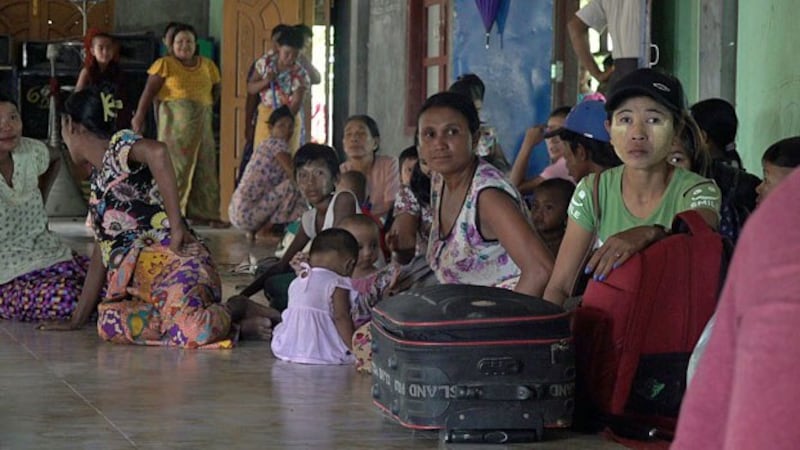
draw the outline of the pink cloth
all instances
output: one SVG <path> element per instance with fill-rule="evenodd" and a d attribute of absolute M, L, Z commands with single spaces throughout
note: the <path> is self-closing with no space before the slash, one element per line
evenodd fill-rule
<path fill-rule="evenodd" d="M 560 157 L 556 162 L 546 167 L 540 174 L 541 177 L 545 179 L 561 178 L 575 183 L 574 179 L 569 175 L 568 170 L 566 165 L 566 161 L 564 157 Z"/>
<path fill-rule="evenodd" d="M 800 217 L 800 170 L 795 170 L 755 212 L 748 220 L 740 237 L 716 314 L 716 322 L 707 347 L 687 391 L 681 410 L 674 449 L 794 449 L 800 445 L 800 427 L 796 424 L 800 412 L 800 386 L 797 382 L 800 371 L 800 348 L 797 338 L 800 325 Z"/>

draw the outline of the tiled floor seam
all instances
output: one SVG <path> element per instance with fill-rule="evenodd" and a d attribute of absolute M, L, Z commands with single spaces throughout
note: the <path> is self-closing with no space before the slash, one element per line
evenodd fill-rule
<path fill-rule="evenodd" d="M 59 379 L 65 386 L 100 416 L 134 448 L 138 448 L 137 444 L 124 432 L 107 416 L 68 382 L 51 371 L 50 371 L 52 375 Z M 37 361 L 44 361 L 32 350 L 26 345 L 15 337 L 11 332 L 4 328 L 1 330 L 12 339 L 15 343 L 19 345 Z"/>
<path fill-rule="evenodd" d="M 89 400 L 84 396 L 76 389 L 70 383 L 63 379 L 61 379 L 62 383 L 66 386 L 76 395 L 87 405 L 91 408 L 99 415 L 116 431 L 128 442 L 130 443 L 133 448 L 138 448 L 137 444 L 124 432 L 107 416 Z"/>

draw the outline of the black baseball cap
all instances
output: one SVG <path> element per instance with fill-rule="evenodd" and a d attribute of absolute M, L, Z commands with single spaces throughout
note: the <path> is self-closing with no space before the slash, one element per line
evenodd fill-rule
<path fill-rule="evenodd" d="M 680 113 L 686 110 L 687 106 L 683 88 L 679 80 L 673 76 L 650 68 L 640 68 L 626 75 L 617 81 L 612 87 L 605 107 L 607 112 L 613 112 L 626 99 L 638 96 L 646 96 L 651 98 L 676 113 Z"/>

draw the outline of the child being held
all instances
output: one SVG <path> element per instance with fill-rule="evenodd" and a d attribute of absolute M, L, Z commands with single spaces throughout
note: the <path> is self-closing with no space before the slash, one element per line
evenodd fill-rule
<path fill-rule="evenodd" d="M 363 173 L 351 170 L 342 173 L 336 187 L 336 192 L 341 192 L 345 191 L 353 193 L 357 200 L 363 214 L 371 219 L 379 227 L 379 243 L 382 254 L 377 263 L 377 267 L 383 267 L 390 258 L 390 253 L 385 241 L 385 235 L 380 220 L 370 213 L 365 200 L 366 198 L 367 180 Z"/>
<path fill-rule="evenodd" d="M 418 151 L 416 145 L 412 145 L 403 150 L 400 154 L 398 158 L 400 169 L 401 186 L 410 186 L 413 172 L 415 166 L 419 160 Z"/>
<path fill-rule="evenodd" d="M 575 187 L 573 183 L 567 180 L 559 178 L 551 178 L 540 183 L 533 191 L 533 201 L 531 205 L 531 215 L 534 227 L 553 256 L 557 256 L 559 248 L 565 233 L 567 220 L 567 210 Z"/>
<path fill-rule="evenodd" d="M 356 361 L 351 351 L 351 341 L 355 326 L 350 314 L 356 294 L 351 285 L 350 277 L 356 267 L 359 254 L 359 246 L 352 234 L 343 229 L 331 228 L 319 232 L 312 242 L 308 261 L 299 275 L 290 285 L 288 307 L 282 314 L 282 321 L 274 329 L 271 347 L 275 356 L 284 361 L 309 364 L 350 364 Z"/>
<path fill-rule="evenodd" d="M 378 241 L 379 237 L 379 228 L 372 220 L 362 214 L 345 218 L 340 226 L 352 234 L 357 240 L 359 249 L 358 258 L 351 280 L 353 288 L 358 294 L 351 313 L 356 331 L 353 336 L 353 352 L 356 358 L 356 370 L 369 373 L 371 366 L 371 336 L 368 329 L 371 318 L 371 308 L 384 299 L 393 287 L 403 267 L 396 263 L 392 263 L 380 269 L 376 267 L 379 253 Z"/>

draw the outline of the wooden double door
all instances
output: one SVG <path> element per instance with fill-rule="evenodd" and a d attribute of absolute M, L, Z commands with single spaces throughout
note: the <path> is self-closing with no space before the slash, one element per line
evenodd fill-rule
<path fill-rule="evenodd" d="M 16 43 L 29 40 L 45 41 L 71 39 L 80 39 L 83 34 L 83 22 L 82 15 L 72 2 L 65 0 L 1 0 L 0 5 L 0 34 L 11 35 Z M 88 26 L 107 31 L 113 30 L 114 8 L 114 0 L 104 0 L 90 7 L 88 17 Z"/>

